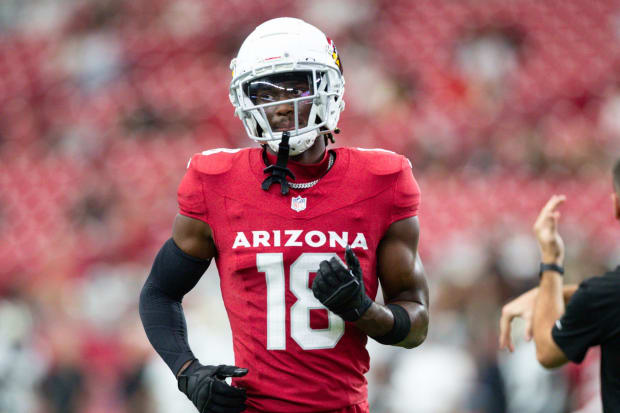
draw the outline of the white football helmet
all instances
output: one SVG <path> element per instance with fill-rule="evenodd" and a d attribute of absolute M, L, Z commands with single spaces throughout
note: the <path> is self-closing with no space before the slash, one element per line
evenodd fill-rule
<path fill-rule="evenodd" d="M 336 129 L 340 114 L 344 107 L 343 95 L 345 82 L 343 77 L 340 59 L 333 41 L 315 27 L 299 19 L 293 18 L 276 18 L 259 25 L 244 41 L 236 57 L 231 62 L 233 77 L 230 86 L 229 95 L 237 116 L 241 119 L 249 137 L 262 144 L 266 143 L 277 153 L 283 130 L 290 130 L 289 153 L 292 156 L 300 154 L 312 146 L 317 136 L 332 132 Z M 265 103 L 252 98 L 249 87 L 254 84 L 269 84 L 269 76 L 291 73 L 305 73 L 308 79 L 309 90 L 298 97 L 289 97 L 285 100 L 273 101 Z M 294 109 L 294 123 L 284 128 L 272 128 L 264 109 L 285 103 L 292 104 Z M 305 112 L 312 103 L 306 119 L 300 120 L 300 102 Z"/>

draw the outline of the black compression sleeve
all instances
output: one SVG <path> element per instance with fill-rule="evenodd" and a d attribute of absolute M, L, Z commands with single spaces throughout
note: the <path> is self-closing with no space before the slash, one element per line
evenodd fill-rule
<path fill-rule="evenodd" d="M 186 323 L 181 303 L 183 296 L 195 286 L 208 267 L 211 260 L 203 260 L 190 256 L 181 250 L 171 238 L 163 246 L 157 254 L 150 273 L 142 289 L 140 296 L 139 309 L 141 320 L 150 343 L 170 368 L 175 376 L 186 361 L 195 359 L 188 343 Z"/>

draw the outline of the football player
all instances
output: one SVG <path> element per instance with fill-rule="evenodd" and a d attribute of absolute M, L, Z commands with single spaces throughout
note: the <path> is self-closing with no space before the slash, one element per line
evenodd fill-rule
<path fill-rule="evenodd" d="M 417 215 L 420 193 L 407 158 L 388 151 L 341 148 L 326 150 L 344 106 L 342 64 L 334 43 L 314 26 L 294 18 L 279 18 L 262 23 L 246 38 L 231 66 L 230 99 L 250 138 L 261 144 L 260 148 L 207 150 L 192 157 L 178 191 L 179 212 L 174 222 L 172 236 L 159 251 L 140 297 L 140 315 L 149 340 L 179 380 L 177 385 L 202 412 L 368 412 L 366 373 L 370 362 L 365 346 L 368 337 L 386 345 L 414 348 L 425 340 L 428 326 L 428 288 L 418 251 L 419 225 Z M 202 366 L 189 347 L 181 299 L 194 287 L 214 257 L 220 274 L 222 294 L 232 331 L 236 366 Z M 380 283 L 385 306 L 374 301 Z"/>

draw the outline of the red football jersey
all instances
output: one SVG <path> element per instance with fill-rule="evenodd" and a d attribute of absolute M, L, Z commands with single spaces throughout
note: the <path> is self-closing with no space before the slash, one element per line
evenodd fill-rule
<path fill-rule="evenodd" d="M 178 191 L 180 214 L 206 222 L 211 227 L 217 251 L 216 261 L 220 276 L 222 294 L 232 330 L 236 365 L 250 369 L 246 377 L 234 379 L 234 384 L 247 390 L 249 412 L 314 412 L 340 409 L 367 399 L 367 385 L 364 375 L 369 367 L 369 357 L 365 347 L 368 337 L 352 324 L 331 313 L 312 295 L 311 284 L 321 261 L 336 256 L 343 261 L 346 244 L 351 245 L 361 264 L 367 294 L 374 299 L 378 286 L 376 255 L 377 246 L 391 223 L 417 214 L 420 192 L 407 158 L 388 151 L 339 148 L 332 151 L 337 155 L 334 164 L 315 186 L 281 195 L 279 184 L 274 184 L 268 192 L 261 189 L 265 167 L 260 148 L 210 150 L 193 156 Z"/>

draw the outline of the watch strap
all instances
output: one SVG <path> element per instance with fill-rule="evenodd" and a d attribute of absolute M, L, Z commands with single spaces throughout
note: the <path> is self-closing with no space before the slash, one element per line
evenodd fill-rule
<path fill-rule="evenodd" d="M 541 263 L 540 266 L 539 274 L 539 278 L 543 276 L 541 275 L 546 271 L 553 271 L 559 273 L 562 277 L 564 274 L 564 267 L 561 266 L 553 263 Z"/>

